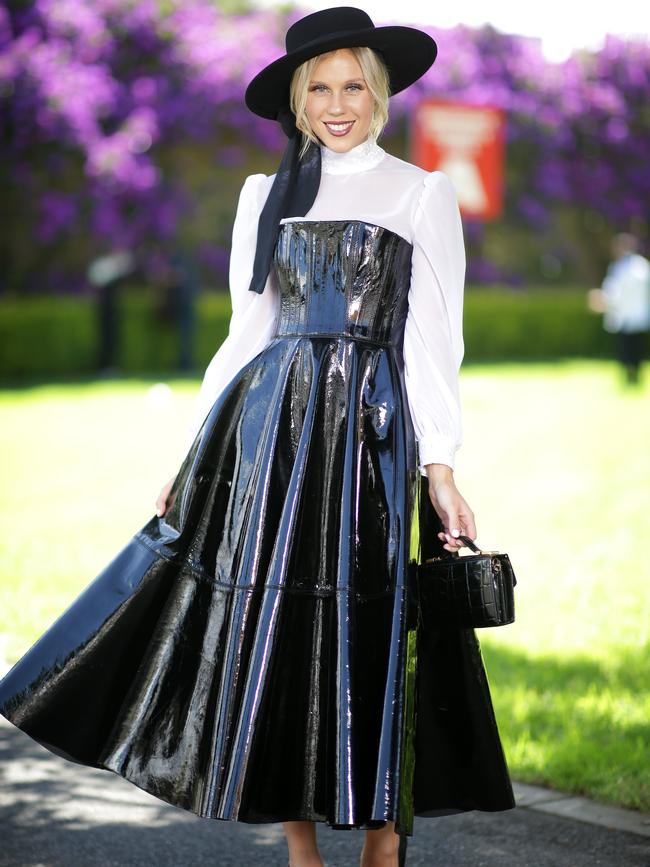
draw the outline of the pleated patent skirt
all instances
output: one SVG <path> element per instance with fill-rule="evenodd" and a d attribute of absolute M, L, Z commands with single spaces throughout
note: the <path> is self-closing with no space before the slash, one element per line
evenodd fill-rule
<path fill-rule="evenodd" d="M 399 833 L 412 834 L 413 815 L 435 816 L 472 809 L 509 810 L 514 801 L 478 643 L 472 630 L 418 631 L 409 575 L 416 556 L 428 556 L 440 524 L 428 498 L 426 480 L 417 472 L 402 380 L 392 352 L 358 339 L 286 337 L 276 339 L 232 380 L 214 404 L 176 477 L 166 514 L 147 523 L 0 681 L 0 713 L 44 746 L 69 760 L 113 771 L 162 800 L 205 817 L 257 823 L 309 819 L 340 828 L 374 828 L 392 819 Z"/>

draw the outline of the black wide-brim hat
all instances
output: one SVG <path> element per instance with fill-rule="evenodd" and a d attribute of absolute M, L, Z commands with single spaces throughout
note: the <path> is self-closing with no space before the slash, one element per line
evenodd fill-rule
<path fill-rule="evenodd" d="M 293 72 L 306 60 L 331 50 L 364 46 L 375 49 L 387 66 L 390 95 L 400 92 L 420 78 L 433 64 L 437 55 L 437 45 L 433 38 L 421 30 L 405 26 L 375 27 L 367 13 L 355 7 L 341 6 L 314 12 L 297 21 L 288 29 L 285 40 L 287 53 L 261 70 L 248 85 L 245 94 L 246 105 L 254 114 L 279 122 L 288 139 L 280 164 L 258 220 L 257 241 L 250 290 L 262 294 L 266 284 L 282 218 L 306 215 L 316 199 L 321 179 L 321 146 L 312 140 L 300 154 L 300 134 L 296 126 L 296 118 L 290 106 L 290 85 Z"/>
<path fill-rule="evenodd" d="M 285 38 L 286 54 L 265 67 L 250 82 L 245 93 L 245 104 L 254 114 L 277 121 L 280 112 L 288 106 L 290 82 L 294 71 L 305 61 L 322 53 L 345 47 L 367 46 L 377 51 L 383 59 L 389 74 L 391 96 L 402 91 L 421 77 L 433 64 L 437 55 L 437 45 L 434 39 L 424 31 L 406 26 L 392 26 L 376 27 L 366 12 L 355 7 L 341 6 L 315 12 L 296 21 L 288 30 Z"/>

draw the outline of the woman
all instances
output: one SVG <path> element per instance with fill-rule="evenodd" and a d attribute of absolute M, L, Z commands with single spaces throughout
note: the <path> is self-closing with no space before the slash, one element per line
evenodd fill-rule
<path fill-rule="evenodd" d="M 501 810 L 515 806 L 478 645 L 473 630 L 418 631 L 408 578 L 410 564 L 438 549 L 458 550 L 458 532 L 477 538 L 473 513 L 453 482 L 454 454 L 461 441 L 457 376 L 462 356 L 462 297 L 465 261 L 460 216 L 451 184 L 442 172 L 428 173 L 385 152 L 375 141 L 387 118 L 387 98 L 417 80 L 434 63 L 437 47 L 429 35 L 408 27 L 377 28 L 359 8 L 339 7 L 308 15 L 288 29 L 287 54 L 260 72 L 247 88 L 246 105 L 260 116 L 280 120 L 289 140 L 277 173 L 246 178 L 234 224 L 230 278 L 233 312 L 229 334 L 207 369 L 196 406 L 187 458 L 157 498 L 158 512 L 0 683 L 0 711 L 43 745 L 67 758 L 114 771 L 160 798 L 205 817 L 252 822 L 283 822 L 292 867 L 320 865 L 314 822 L 366 830 L 361 867 L 403 863 L 414 816 L 439 816 L 472 809 Z"/>

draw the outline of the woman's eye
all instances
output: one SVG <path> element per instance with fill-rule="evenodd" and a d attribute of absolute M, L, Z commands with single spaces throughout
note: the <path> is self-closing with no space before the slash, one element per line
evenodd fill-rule
<path fill-rule="evenodd" d="M 316 85 L 311 88 L 312 92 L 313 91 L 327 90 L 328 88 L 323 85 Z M 359 84 L 352 84 L 348 85 L 348 89 L 362 90 L 362 86 Z"/>

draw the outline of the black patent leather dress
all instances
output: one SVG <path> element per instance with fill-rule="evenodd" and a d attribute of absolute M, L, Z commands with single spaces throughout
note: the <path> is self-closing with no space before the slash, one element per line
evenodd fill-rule
<path fill-rule="evenodd" d="M 418 472 L 416 446 L 404 384 L 402 348 L 413 247 L 402 236 L 372 223 L 342 220 L 283 223 L 274 256 L 281 306 L 274 340 L 232 379 L 215 402 L 178 472 L 165 516 L 151 518 L 0 682 L 0 713 L 42 745 L 69 760 L 112 771 L 164 801 L 206 817 L 255 823 L 303 819 L 326 822 L 336 828 L 375 828 L 392 819 L 402 837 L 412 834 L 413 816 L 437 816 L 469 810 L 507 810 L 515 805 L 478 642 L 472 630 L 418 631 L 409 578 L 414 563 L 440 549 L 440 523 L 428 497 L 426 479 Z"/>

